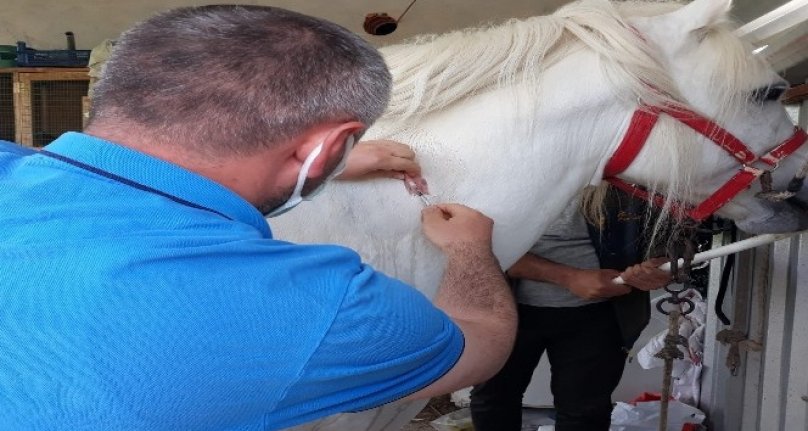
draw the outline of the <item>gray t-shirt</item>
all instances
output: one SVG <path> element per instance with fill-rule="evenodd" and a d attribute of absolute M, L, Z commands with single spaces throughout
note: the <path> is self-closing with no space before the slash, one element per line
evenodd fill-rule
<path fill-rule="evenodd" d="M 561 264 L 582 269 L 596 269 L 600 267 L 595 249 L 590 240 L 585 220 L 580 210 L 579 200 L 575 199 L 548 229 L 535 246 L 531 249 L 530 253 Z M 606 299 L 585 300 L 575 295 L 566 288 L 551 283 L 526 280 L 519 280 L 516 289 L 516 298 L 519 303 L 535 306 L 546 307 L 574 307 L 603 301 Z"/>

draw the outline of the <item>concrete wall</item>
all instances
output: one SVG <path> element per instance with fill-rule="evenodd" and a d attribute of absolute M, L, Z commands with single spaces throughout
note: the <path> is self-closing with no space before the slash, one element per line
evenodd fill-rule
<path fill-rule="evenodd" d="M 64 49 L 65 43 L 64 31 L 74 31 L 79 49 L 90 49 L 106 38 L 114 38 L 125 29 L 156 12 L 173 7 L 214 3 L 247 3 L 277 6 L 328 19 L 360 34 L 365 34 L 361 26 L 367 12 L 387 12 L 390 16 L 398 17 L 408 4 L 410 0 L 307 0 L 303 1 L 285 0 L 245 0 L 239 1 L 213 0 L 5 0 L 0 3 L 0 44 L 14 44 L 19 40 L 26 41 L 28 45 L 37 49 Z M 471 26 L 486 22 L 498 22 L 510 17 L 525 17 L 550 13 L 568 0 L 419 0 L 403 20 L 397 31 L 389 36 L 377 37 L 366 35 L 368 39 L 379 45 L 392 43 L 416 34 L 443 32 L 447 30 Z"/>

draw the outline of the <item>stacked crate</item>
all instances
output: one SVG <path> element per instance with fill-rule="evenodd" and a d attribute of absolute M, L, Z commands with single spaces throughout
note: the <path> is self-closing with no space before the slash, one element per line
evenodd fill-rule
<path fill-rule="evenodd" d="M 28 146 L 40 147 L 46 145 L 66 131 L 79 131 L 83 129 L 82 108 L 82 98 L 88 94 L 89 78 L 86 71 L 66 71 L 60 70 L 34 73 L 18 73 L 15 82 L 15 112 L 16 142 Z"/>
<path fill-rule="evenodd" d="M 23 145 L 37 147 L 45 146 L 65 131 L 79 131 L 83 129 L 83 100 L 87 95 L 89 84 L 89 77 L 85 68 L 9 68 L 0 70 L 0 140 L 14 141 Z"/>
<path fill-rule="evenodd" d="M 14 74 L 10 72 L 5 72 L 0 69 L 0 140 L 11 141 L 15 141 L 15 124 L 14 101 Z"/>

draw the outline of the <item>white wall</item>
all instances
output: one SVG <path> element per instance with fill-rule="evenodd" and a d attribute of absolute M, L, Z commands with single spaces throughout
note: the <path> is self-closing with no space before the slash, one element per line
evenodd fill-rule
<path fill-rule="evenodd" d="M 64 31 L 75 32 L 78 49 L 90 49 L 106 38 L 114 38 L 126 28 L 158 11 L 178 6 L 199 5 L 213 3 L 245 3 L 277 6 L 328 19 L 346 27 L 355 32 L 363 34 L 362 23 L 367 12 L 387 12 L 390 16 L 398 17 L 408 4 L 410 0 L 307 0 L 303 1 L 285 0 L 105 0 L 3 0 L 0 4 L 0 44 L 12 45 L 20 40 L 37 49 L 65 49 Z M 568 0 L 419 0 L 403 20 L 397 31 L 391 35 L 382 37 L 366 36 L 376 44 L 388 44 L 416 34 L 443 32 L 447 30 L 477 25 L 484 22 L 498 22 L 510 17 L 525 17 L 550 13 Z"/>

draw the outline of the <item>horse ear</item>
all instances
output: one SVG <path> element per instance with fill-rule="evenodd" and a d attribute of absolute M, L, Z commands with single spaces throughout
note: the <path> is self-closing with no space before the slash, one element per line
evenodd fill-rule
<path fill-rule="evenodd" d="M 728 18 L 728 13 L 732 6 L 732 0 L 695 0 L 690 3 L 675 11 L 668 15 L 677 22 L 680 28 L 690 32 L 694 32 L 706 28 L 723 21 Z"/>
<path fill-rule="evenodd" d="M 732 5 L 732 0 L 695 0 L 690 3 L 666 14 L 646 17 L 633 17 L 629 19 L 632 25 L 640 31 L 646 38 L 654 40 L 665 49 L 675 49 L 689 43 L 698 43 L 709 27 L 728 19 L 728 13 Z"/>

